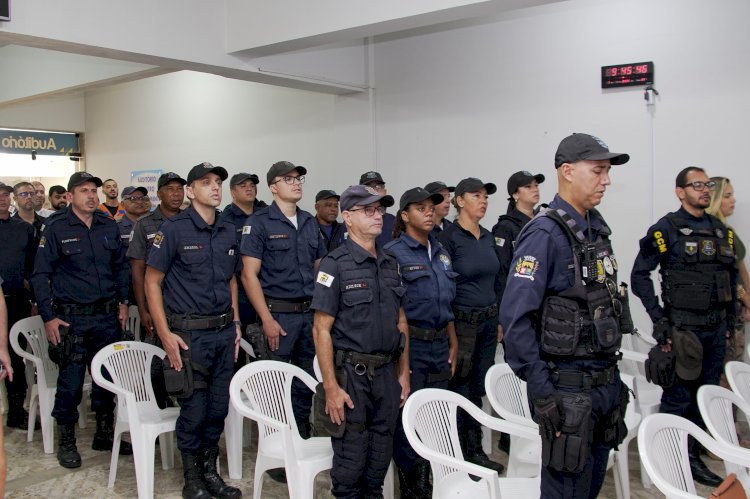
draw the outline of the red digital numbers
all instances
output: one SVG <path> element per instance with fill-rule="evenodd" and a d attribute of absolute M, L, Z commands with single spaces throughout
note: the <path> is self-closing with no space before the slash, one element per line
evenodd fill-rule
<path fill-rule="evenodd" d="M 653 82 L 653 62 L 647 62 L 645 63 L 636 63 L 602 67 L 602 88 L 607 88 L 623 86 L 648 84 Z"/>

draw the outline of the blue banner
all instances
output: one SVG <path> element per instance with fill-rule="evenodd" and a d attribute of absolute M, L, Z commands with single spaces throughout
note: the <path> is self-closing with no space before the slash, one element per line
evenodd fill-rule
<path fill-rule="evenodd" d="M 155 169 L 153 170 L 145 170 L 131 171 L 130 185 L 137 187 L 144 187 L 146 188 L 153 207 L 154 207 L 160 202 L 156 194 L 157 190 L 158 179 L 164 171 L 160 169 Z"/>
<path fill-rule="evenodd" d="M 49 155 L 64 156 L 79 152 L 78 138 L 75 133 L 37 132 L 33 131 L 19 130 L 0 129 L 0 153 L 21 154 L 30 154 L 35 150 L 37 155 Z"/>

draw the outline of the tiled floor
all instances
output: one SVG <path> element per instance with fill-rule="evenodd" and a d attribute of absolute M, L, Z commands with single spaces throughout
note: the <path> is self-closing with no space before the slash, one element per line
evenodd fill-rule
<path fill-rule="evenodd" d="M 8 459 L 8 473 L 6 485 L 6 498 L 122 498 L 137 497 L 133 461 L 131 456 L 124 456 L 120 458 L 116 483 L 113 489 L 107 489 L 110 453 L 91 450 L 90 445 L 94 430 L 93 414 L 89 414 L 88 427 L 83 430 L 78 429 L 78 448 L 82 455 L 83 466 L 77 470 L 68 470 L 60 467 L 54 454 L 44 454 L 42 448 L 41 433 L 37 431 L 33 442 L 26 443 L 26 433 L 15 429 L 6 430 L 5 442 Z M 182 476 L 180 461 L 176 455 L 176 469 L 162 471 L 159 454 L 157 450 L 155 481 L 155 497 L 166 498 L 181 498 Z M 653 488 L 647 491 L 641 486 L 636 445 L 634 440 L 630 450 L 630 470 L 631 498 L 642 498 L 663 497 Z M 242 489 L 245 497 L 252 497 L 253 487 L 252 481 L 255 451 L 254 439 L 245 449 L 243 460 L 243 479 L 228 482 Z M 263 484 L 263 498 L 288 498 L 287 486 L 265 478 Z M 330 498 L 330 479 L 326 471 L 318 476 L 316 486 L 316 498 Z M 614 484 L 611 471 L 609 471 L 600 498 L 615 498 Z M 706 462 L 718 473 L 723 474 L 722 464 L 706 458 Z M 501 461 L 506 461 L 508 456 L 496 450 L 493 457 Z M 705 497 L 711 492 L 707 488 L 699 486 L 698 493 Z M 222 453 L 222 467 L 226 467 L 225 457 Z"/>

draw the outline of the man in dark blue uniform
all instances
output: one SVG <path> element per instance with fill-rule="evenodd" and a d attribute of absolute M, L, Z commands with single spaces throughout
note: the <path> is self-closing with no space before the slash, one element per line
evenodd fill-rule
<path fill-rule="evenodd" d="M 539 424 L 543 442 L 541 498 L 596 498 L 601 488 L 610 450 L 621 442 L 627 433 L 623 418 L 629 395 L 617 369 L 618 352 L 622 333 L 628 318 L 623 312 L 623 299 L 616 285 L 617 264 L 609 240 L 610 230 L 595 208 L 600 202 L 608 185 L 611 165 L 622 165 L 630 159 L 627 154 L 612 153 L 601 140 L 590 135 L 578 133 L 562 139 L 555 157 L 559 190 L 548 209 L 528 223 L 520 234 L 501 307 L 501 323 L 505 332 L 506 360 L 517 375 L 526 382 L 534 419 Z"/>
<path fill-rule="evenodd" d="M 121 201 L 126 214 L 117 222 L 120 231 L 122 242 L 126 249 L 126 253 L 130 242 L 134 226 L 138 219 L 149 211 L 148 190 L 144 187 L 127 186 L 122 190 Z"/>
<path fill-rule="evenodd" d="M 640 250 L 633 267 L 631 279 L 634 294 L 640 298 L 653 323 L 653 336 L 665 351 L 676 350 L 678 368 L 675 384 L 664 388 L 659 411 L 684 417 L 701 426 L 703 422 L 697 406 L 696 397 L 698 388 L 705 384 L 719 384 L 726 344 L 725 339 L 734 331 L 737 273 L 733 247 L 733 232 L 716 218 L 704 213 L 710 202 L 710 190 L 715 184 L 701 167 L 689 167 L 682 170 L 676 178 L 676 194 L 681 203 L 680 209 L 663 217 L 649 229 L 647 234 L 640 242 Z M 689 447 L 689 455 L 692 474 L 696 482 L 715 487 L 723 480 L 708 469 L 700 458 L 700 445 L 691 437 Z M 650 274 L 658 265 L 662 279 L 662 306 L 657 300 Z M 689 357 L 696 358 L 696 352 L 682 348 L 691 344 L 697 349 L 697 365 L 690 369 L 679 369 Z"/>
<path fill-rule="evenodd" d="M 97 209 L 97 188 L 102 185 L 101 180 L 87 172 L 78 172 L 71 175 L 67 188 L 71 206 L 57 212 L 46 220 L 35 261 L 32 284 L 49 342 L 55 347 L 50 353 L 60 368 L 52 415 L 58 423 L 60 437 L 57 457 L 61 466 L 68 468 L 80 467 L 81 459 L 76 447 L 75 426 L 79 416 L 77 408 L 81 401 L 86 368 L 95 354 L 103 347 L 119 340 L 127 319 L 128 267 L 116 222 Z M 113 441 L 114 394 L 93 383 L 91 395 L 91 405 L 96 414 L 97 427 L 92 446 L 96 450 L 111 450 Z M 120 454 L 133 453 L 128 443 L 120 447 Z"/>
<path fill-rule="evenodd" d="M 443 230 L 453 224 L 447 218 L 450 211 L 451 201 L 451 193 L 455 192 L 455 186 L 449 186 L 441 181 L 435 181 L 429 183 L 425 186 L 425 190 L 432 194 L 439 194 L 443 196 L 443 201 L 440 203 L 435 205 L 435 211 L 433 217 L 434 226 L 432 230 L 436 236 Z"/>
<path fill-rule="evenodd" d="M 11 218 L 9 210 L 11 199 L 10 195 L 14 189 L 3 183 L 0 187 L 0 243 L 0 276 L 3 280 L 2 288 L 8 310 L 8 323 L 9 329 L 18 321 L 31 315 L 31 297 L 26 283 L 33 269 L 37 240 L 35 228 L 18 217 L 20 210 Z M 9 407 L 6 425 L 11 428 L 27 429 L 28 421 L 28 414 L 24 407 L 27 390 L 27 383 L 24 374 L 25 368 L 24 359 L 10 349 L 10 357 L 14 372 L 19 373 L 6 383 L 6 387 Z M 34 192 L 33 185 L 18 187 L 23 192 Z M 31 197 L 19 198 L 24 204 L 32 205 Z M 38 217 L 31 206 L 31 213 Z"/>
<path fill-rule="evenodd" d="M 345 229 L 344 225 L 338 222 L 337 219 L 339 212 L 339 201 L 340 197 L 335 191 L 326 189 L 320 191 L 316 196 L 315 208 L 316 212 L 315 217 L 326 246 L 326 252 L 329 252 L 341 245 L 344 240 Z"/>
<path fill-rule="evenodd" d="M 186 368 L 188 375 L 192 372 L 193 388 L 191 393 L 178 397 L 180 412 L 176 427 L 178 449 L 182 452 L 185 483 L 182 497 L 196 499 L 241 497 L 242 491 L 225 483 L 217 472 L 218 444 L 228 412 L 230 382 L 238 352 L 240 337 L 239 314 L 237 306 L 237 285 L 235 273 L 240 263 L 234 225 L 219 218 L 217 209 L 221 201 L 221 185 L 228 175 L 224 168 L 204 162 L 192 168 L 187 177 L 187 194 L 192 206 L 163 223 L 155 238 L 147 261 L 146 280 L 146 294 L 155 327 L 172 367 L 178 371 Z"/>
<path fill-rule="evenodd" d="M 261 321 L 271 359 L 292 363 L 312 374 L 314 347 L 312 340 L 312 313 L 310 306 L 314 284 L 314 272 L 326 250 L 315 219 L 311 214 L 298 208 L 297 204 L 301 199 L 306 169 L 285 160 L 272 165 L 267 174 L 267 182 L 274 199 L 270 206 L 255 211 L 244 226 L 241 247 L 243 264 L 242 279 L 245 290 Z M 293 399 L 294 413 L 300 435 L 306 438 L 310 436 L 311 426 L 309 420 L 312 395 L 304 384 L 297 382 L 293 386 Z"/>
<path fill-rule="evenodd" d="M 257 199 L 257 186 L 260 178 L 255 174 L 239 173 L 232 176 L 230 180 L 230 192 L 233 202 L 227 205 L 221 213 L 221 218 L 235 225 L 237 244 L 239 249 L 241 241 L 243 228 L 248 217 L 256 210 L 268 206 L 265 202 Z M 241 266 L 237 273 L 239 309 L 242 331 L 250 324 L 257 320 L 257 316 L 241 283 Z"/>
<path fill-rule="evenodd" d="M 334 453 L 331 475 L 334 496 L 342 498 L 381 498 L 384 478 L 392 456 L 394 431 L 400 405 L 404 403 L 409 393 L 408 326 L 403 307 L 404 288 L 401 283 L 396 259 L 376 245 L 376 239 L 382 229 L 385 208 L 393 205 L 394 199 L 367 186 L 351 186 L 343 192 L 340 200 L 343 218 L 350 235 L 345 243 L 324 258 L 317 275 L 312 306 L 315 310 L 314 339 L 326 395 L 326 412 L 334 424 L 346 424 L 342 437 L 332 437 Z M 406 345 L 403 355 L 399 344 Z"/>
<path fill-rule="evenodd" d="M 29 182 L 19 182 L 13 186 L 13 198 L 16 204 L 17 209 L 14 217 L 32 225 L 34 229 L 35 242 L 38 244 L 39 239 L 41 236 L 41 231 L 45 218 L 36 213 L 33 208 L 33 199 L 35 194 L 33 185 Z"/>
<path fill-rule="evenodd" d="M 371 187 L 372 188 L 381 195 L 385 196 L 387 193 L 386 185 L 380 173 L 375 171 L 368 171 L 361 175 L 359 184 Z M 377 243 L 381 246 L 393 239 L 393 230 L 395 222 L 395 216 L 386 212 L 382 218 L 383 225 L 381 234 L 377 237 Z"/>

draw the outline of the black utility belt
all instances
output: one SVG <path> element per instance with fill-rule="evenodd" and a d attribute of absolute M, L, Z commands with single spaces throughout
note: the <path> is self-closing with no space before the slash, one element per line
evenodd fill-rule
<path fill-rule="evenodd" d="M 269 311 L 279 313 L 305 313 L 310 310 L 311 300 L 296 302 L 273 299 L 266 297 L 266 301 Z"/>
<path fill-rule="evenodd" d="M 366 354 L 353 351 L 343 350 L 337 350 L 335 353 L 335 363 L 336 367 L 340 367 L 346 364 L 354 365 L 354 372 L 358 375 L 362 375 L 367 374 L 372 377 L 374 370 L 396 362 L 401 354 L 398 350 L 391 354 Z"/>
<path fill-rule="evenodd" d="M 445 326 L 439 329 L 432 329 L 420 328 L 409 324 L 409 338 L 414 339 L 431 342 L 438 339 L 446 337 L 447 333 L 447 329 Z"/>
<path fill-rule="evenodd" d="M 619 370 L 616 365 L 604 370 L 588 372 L 569 370 L 559 370 L 555 368 L 551 368 L 551 381 L 556 387 L 567 388 L 578 388 L 589 389 L 595 387 L 607 385 L 618 379 L 619 375 Z"/>
<path fill-rule="evenodd" d="M 54 304 L 53 309 L 57 314 L 72 315 L 82 315 L 109 314 L 118 311 L 118 306 L 119 304 L 117 300 L 110 300 L 110 301 L 86 305 L 70 304 Z"/>
<path fill-rule="evenodd" d="M 726 321 L 726 310 L 711 310 L 704 313 L 697 313 L 690 311 L 673 308 L 671 308 L 668 313 L 670 323 L 679 328 L 684 327 L 715 327 Z"/>
<path fill-rule="evenodd" d="M 174 329 L 184 331 L 214 329 L 218 330 L 222 329 L 233 321 L 234 312 L 231 310 L 224 314 L 216 316 L 196 316 L 174 315 L 167 315 L 167 319 L 170 329 Z"/>
<path fill-rule="evenodd" d="M 461 321 L 468 322 L 472 324 L 477 324 L 493 318 L 497 317 L 499 308 L 497 304 L 492 304 L 494 305 L 481 309 L 466 309 L 454 306 L 453 310 L 455 319 Z"/>

